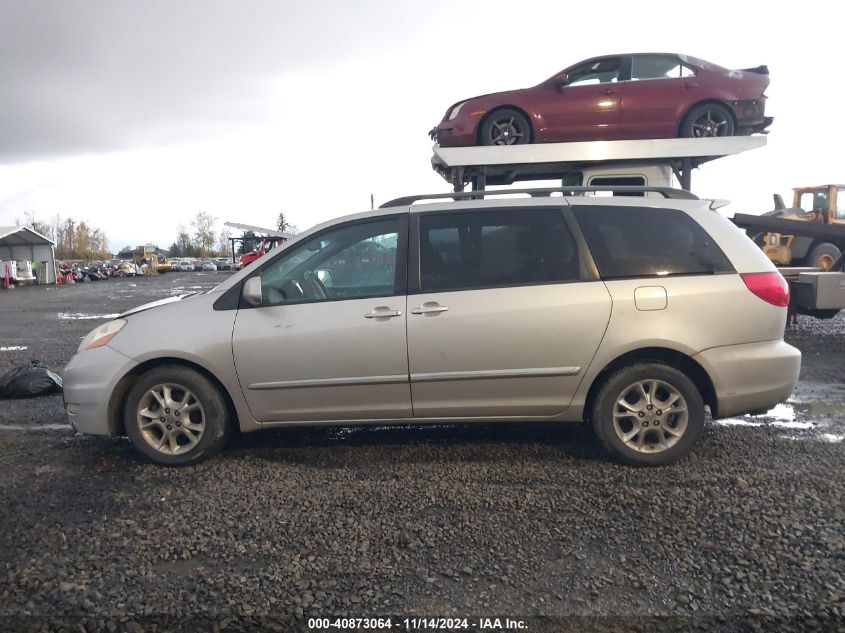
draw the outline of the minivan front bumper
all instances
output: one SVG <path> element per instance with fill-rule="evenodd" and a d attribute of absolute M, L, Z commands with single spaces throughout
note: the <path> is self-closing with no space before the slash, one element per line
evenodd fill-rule
<path fill-rule="evenodd" d="M 789 398 L 797 383 L 801 364 L 801 351 L 781 340 L 716 347 L 704 351 L 692 357 L 707 371 L 713 383 L 717 402 L 713 417 L 720 418 L 763 410 L 767 410 Z"/>
<path fill-rule="evenodd" d="M 69 423 L 79 432 L 98 435 L 110 435 L 115 434 L 109 423 L 109 405 L 111 396 L 119 380 L 139 363 L 106 345 L 75 354 L 66 367 L 63 376 L 63 388 L 65 409 Z"/>

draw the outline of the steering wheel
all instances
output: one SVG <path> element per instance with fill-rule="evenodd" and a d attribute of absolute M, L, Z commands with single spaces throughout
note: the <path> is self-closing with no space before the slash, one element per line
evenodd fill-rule
<path fill-rule="evenodd" d="M 283 301 L 298 300 L 305 298 L 305 293 L 300 283 L 295 279 L 286 279 L 280 289 L 280 290 L 283 295 Z"/>
<path fill-rule="evenodd" d="M 305 273 L 305 279 L 306 285 L 312 286 L 317 299 L 321 299 L 332 298 L 332 293 L 331 292 L 320 278 L 316 272 L 309 271 Z"/>

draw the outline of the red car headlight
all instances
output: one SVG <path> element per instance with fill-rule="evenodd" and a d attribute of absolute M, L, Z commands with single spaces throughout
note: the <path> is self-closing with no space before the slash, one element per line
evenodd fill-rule
<path fill-rule="evenodd" d="M 467 102 L 462 102 L 453 107 L 449 114 L 448 119 L 449 120 L 454 120 L 458 115 L 462 107 Z"/>

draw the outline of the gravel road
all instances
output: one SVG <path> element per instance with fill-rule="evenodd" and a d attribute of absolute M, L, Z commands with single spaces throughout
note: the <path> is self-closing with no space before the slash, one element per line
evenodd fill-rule
<path fill-rule="evenodd" d="M 167 469 L 144 462 L 124 440 L 76 436 L 65 422 L 60 397 L 0 402 L 0 630 L 146 631 L 151 630 L 306 630 L 309 616 L 392 616 L 394 625 L 411 616 L 468 617 L 471 631 L 482 617 L 523 619 L 528 631 L 610 630 L 844 630 L 845 617 L 845 317 L 823 322 L 801 318 L 786 337 L 804 353 L 802 380 L 792 399 L 768 415 L 709 423 L 702 444 L 681 464 L 658 469 L 632 469 L 608 461 L 587 428 L 549 424 L 441 425 L 436 427 L 291 429 L 240 436 L 220 457 L 191 468 Z M 168 274 L 159 277 L 0 291 L 0 373 L 16 362 L 35 357 L 60 372 L 84 335 L 110 315 L 155 298 L 210 288 L 222 276 L 211 273 Z"/>

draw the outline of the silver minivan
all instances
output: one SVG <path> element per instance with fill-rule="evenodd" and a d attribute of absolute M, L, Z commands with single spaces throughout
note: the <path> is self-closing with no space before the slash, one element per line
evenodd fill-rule
<path fill-rule="evenodd" d="M 789 296 L 788 285 L 760 249 L 729 221 L 687 192 L 666 190 L 622 196 L 554 195 L 537 190 L 525 198 L 481 194 L 403 198 L 377 209 L 320 225 L 266 255 L 207 293 L 170 298 L 133 309 L 90 332 L 67 367 L 64 378 L 65 407 L 71 424 L 82 433 L 128 436 L 141 453 L 163 464 L 191 464 L 220 451 L 234 427 L 246 432 L 286 425 L 424 423 L 451 421 L 590 421 L 604 446 L 624 463 L 662 465 L 686 455 L 702 433 L 707 406 L 713 418 L 766 410 L 790 396 L 799 376 L 800 352 L 783 341 Z"/>

